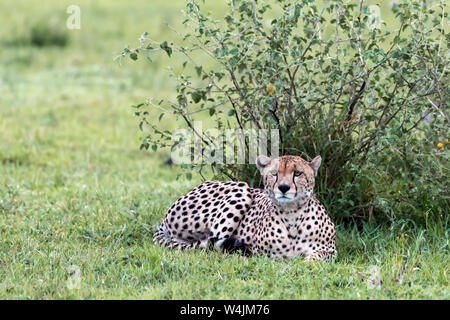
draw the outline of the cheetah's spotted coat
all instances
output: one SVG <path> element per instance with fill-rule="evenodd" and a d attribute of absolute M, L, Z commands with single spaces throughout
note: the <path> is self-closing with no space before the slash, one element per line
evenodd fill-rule
<path fill-rule="evenodd" d="M 154 241 L 169 247 L 186 248 L 207 248 L 209 243 L 230 250 L 241 249 L 247 253 L 265 252 L 272 257 L 278 258 L 302 256 L 307 260 L 328 260 L 336 255 L 334 225 L 327 215 L 324 208 L 313 193 L 315 178 L 321 160 L 319 156 L 309 162 L 295 156 L 284 156 L 272 160 L 261 155 L 256 161 L 264 180 L 265 190 L 250 188 L 246 182 L 230 182 L 210 181 L 204 182 L 176 201 L 169 210 L 154 237 Z"/>

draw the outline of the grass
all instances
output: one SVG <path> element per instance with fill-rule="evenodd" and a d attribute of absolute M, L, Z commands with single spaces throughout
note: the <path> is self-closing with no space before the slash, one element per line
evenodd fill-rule
<path fill-rule="evenodd" d="M 50 15 L 64 15 L 70 1 L 46 1 L 40 5 L 21 0 L 7 0 L 0 3 L 0 15 L 5 27 L 0 30 L 0 56 L 2 60 L 0 76 L 0 216 L 0 299 L 108 299 L 112 298 L 155 299 L 439 299 L 450 299 L 448 245 L 449 237 L 448 220 L 417 226 L 407 219 L 385 226 L 365 225 L 359 230 L 354 226 L 337 226 L 339 256 L 336 262 L 308 264 L 299 260 L 274 261 L 263 256 L 248 258 L 214 252 L 165 250 L 150 243 L 152 235 L 171 203 L 200 181 L 176 180 L 178 169 L 162 165 L 169 155 L 163 152 L 149 153 L 138 151 L 140 136 L 129 105 L 140 102 L 150 94 L 174 95 L 164 69 L 169 61 L 161 55 L 150 65 L 142 61 L 121 68 L 111 60 L 127 42 L 137 38 L 145 30 L 163 39 L 173 37 L 163 22 L 177 24 L 182 1 L 135 1 L 131 7 L 127 1 L 78 1 L 82 11 L 82 30 L 68 31 L 69 43 L 64 47 L 51 46 L 37 47 L 27 45 L 25 40 L 34 22 Z M 409 249 L 410 254 L 401 285 L 397 283 Z M 373 285 L 378 279 L 382 282 L 381 286 Z"/>

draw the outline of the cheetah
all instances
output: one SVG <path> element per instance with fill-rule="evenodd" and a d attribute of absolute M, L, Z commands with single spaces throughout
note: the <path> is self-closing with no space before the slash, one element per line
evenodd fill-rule
<path fill-rule="evenodd" d="M 301 257 L 307 261 L 328 260 L 335 258 L 337 254 L 335 244 L 335 226 L 326 213 L 325 209 L 318 200 L 313 191 L 316 176 L 321 163 L 321 157 L 317 156 L 310 163 L 298 156 L 283 156 L 274 159 L 261 155 L 256 159 L 256 165 L 263 178 L 264 190 L 252 188 L 245 182 L 235 182 L 207 181 L 199 185 L 178 200 L 171 206 L 153 238 L 154 242 L 167 247 L 184 249 L 189 248 L 207 248 L 212 247 L 229 251 L 239 250 L 247 255 L 264 253 L 273 258 Z"/>

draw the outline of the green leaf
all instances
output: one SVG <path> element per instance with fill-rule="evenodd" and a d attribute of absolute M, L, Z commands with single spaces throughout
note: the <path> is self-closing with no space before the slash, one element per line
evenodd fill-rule
<path fill-rule="evenodd" d="M 172 48 L 168 45 L 167 41 L 165 41 L 160 45 L 161 49 L 162 49 L 166 52 L 169 57 L 171 56 L 172 52 Z"/>
<path fill-rule="evenodd" d="M 196 92 L 192 92 L 191 95 L 194 102 L 197 103 L 201 100 L 203 95 L 199 92 L 195 91 Z"/>
<path fill-rule="evenodd" d="M 295 5 L 294 16 L 294 20 L 297 21 L 300 16 L 300 4 L 296 3 Z"/>
<path fill-rule="evenodd" d="M 138 56 L 136 52 L 132 52 L 130 55 L 130 58 L 133 60 L 137 60 L 138 58 Z"/>
<path fill-rule="evenodd" d="M 202 72 L 202 66 L 196 66 L 195 69 L 198 76 L 200 76 Z"/>

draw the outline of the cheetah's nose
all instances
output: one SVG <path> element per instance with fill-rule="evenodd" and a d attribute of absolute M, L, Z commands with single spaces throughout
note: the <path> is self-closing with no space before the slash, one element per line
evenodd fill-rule
<path fill-rule="evenodd" d="M 278 188 L 283 194 L 287 192 L 290 188 L 290 186 L 286 184 L 282 184 L 278 186 Z"/>

